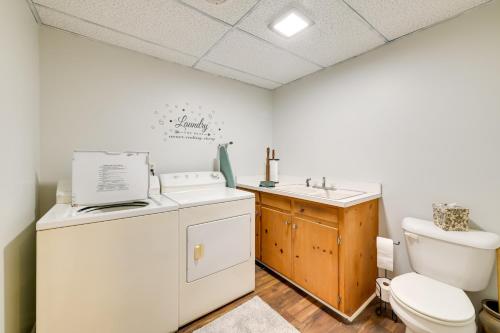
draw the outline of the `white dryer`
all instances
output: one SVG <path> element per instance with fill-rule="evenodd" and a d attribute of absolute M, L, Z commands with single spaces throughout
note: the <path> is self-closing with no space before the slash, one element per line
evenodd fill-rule
<path fill-rule="evenodd" d="M 73 207 L 68 204 L 57 204 L 36 223 L 37 252 L 36 301 L 36 332 L 41 333 L 85 333 L 92 332 L 129 333 L 142 332 L 161 333 L 177 331 L 178 324 L 178 204 L 159 195 L 145 201 L 145 205 L 138 202 L 129 204 L 129 207 L 110 205 L 106 207 Z"/>
<path fill-rule="evenodd" d="M 191 172 L 189 173 L 161 174 L 160 178 L 162 194 L 179 204 L 179 243 L 180 265 L 179 298 L 179 322 L 181 326 L 210 312 L 255 289 L 255 266 L 254 240 L 255 218 L 255 198 L 252 193 L 225 187 L 225 177 L 219 172 Z"/>

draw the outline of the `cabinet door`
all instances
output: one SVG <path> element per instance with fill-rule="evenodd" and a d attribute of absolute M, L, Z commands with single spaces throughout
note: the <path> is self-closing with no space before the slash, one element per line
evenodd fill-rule
<path fill-rule="evenodd" d="M 338 229 L 300 218 L 294 217 L 292 227 L 293 233 L 292 237 L 293 255 L 293 275 L 292 279 L 301 286 L 336 308 L 338 307 L 338 288 L 339 284 L 338 275 L 338 245 L 337 241 Z"/>
<path fill-rule="evenodd" d="M 261 257 L 263 262 L 280 273 L 288 277 L 291 277 L 291 215 L 267 208 L 263 207 L 261 209 Z"/>
<path fill-rule="evenodd" d="M 257 260 L 261 260 L 261 209 L 260 205 L 256 205 L 255 220 L 255 257 Z"/>

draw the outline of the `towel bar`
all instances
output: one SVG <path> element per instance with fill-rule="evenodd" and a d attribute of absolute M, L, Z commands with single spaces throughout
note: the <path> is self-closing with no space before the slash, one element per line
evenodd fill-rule
<path fill-rule="evenodd" d="M 228 141 L 230 142 L 218 144 L 218 148 L 223 147 L 227 148 L 228 146 L 233 144 L 233 141 Z"/>

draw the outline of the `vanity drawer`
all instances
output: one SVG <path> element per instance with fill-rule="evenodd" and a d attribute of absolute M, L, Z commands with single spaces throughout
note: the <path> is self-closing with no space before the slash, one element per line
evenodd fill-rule
<path fill-rule="evenodd" d="M 336 223 L 338 222 L 338 208 L 330 206 L 318 204 L 318 203 L 296 200 L 294 200 L 293 211 L 294 213 L 306 216 Z"/>
<path fill-rule="evenodd" d="M 291 209 L 291 199 L 284 197 L 276 195 L 269 194 L 267 193 L 261 193 L 261 203 L 264 205 L 270 206 L 276 208 L 288 211 L 292 210 Z"/>

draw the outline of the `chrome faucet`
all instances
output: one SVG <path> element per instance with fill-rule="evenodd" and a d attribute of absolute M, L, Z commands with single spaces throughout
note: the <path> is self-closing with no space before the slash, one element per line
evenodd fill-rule
<path fill-rule="evenodd" d="M 310 187 L 310 184 L 311 178 L 307 178 L 306 181 L 306 186 L 309 187 Z"/>
<path fill-rule="evenodd" d="M 327 188 L 326 183 L 326 177 L 322 177 L 322 184 L 321 186 L 313 185 L 313 188 L 316 188 L 326 190 L 336 190 L 335 186 L 331 185 L 333 186 L 328 186 Z"/>

